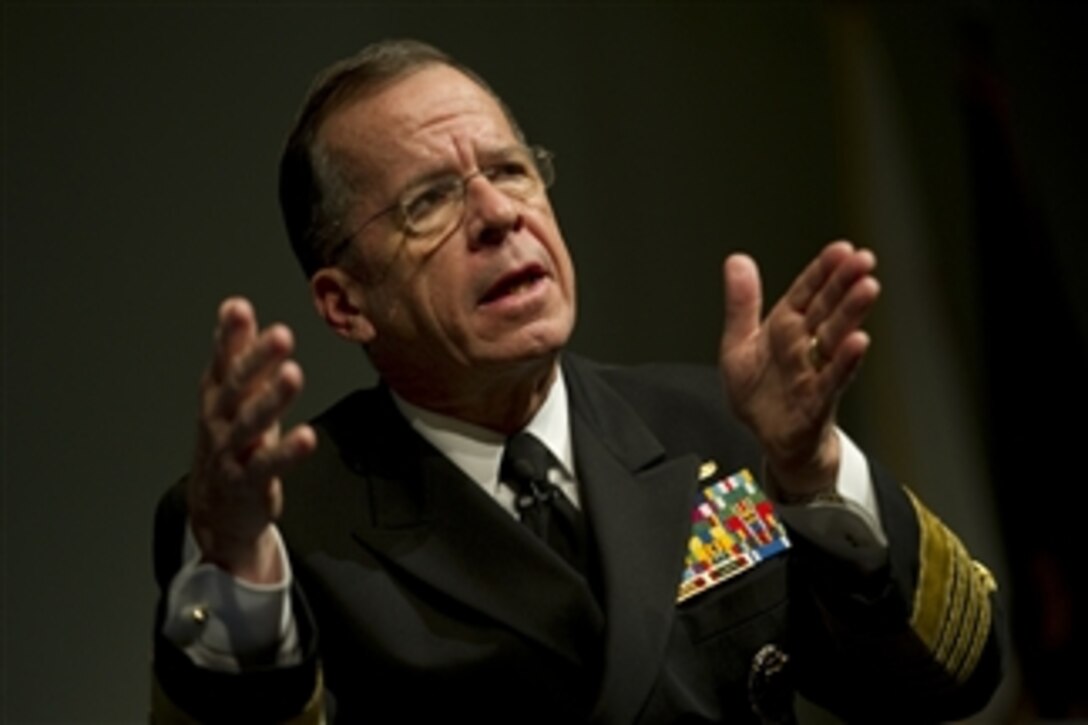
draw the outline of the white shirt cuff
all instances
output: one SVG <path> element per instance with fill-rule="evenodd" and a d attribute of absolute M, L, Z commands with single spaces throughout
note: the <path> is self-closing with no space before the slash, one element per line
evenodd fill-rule
<path fill-rule="evenodd" d="M 237 578 L 214 564 L 201 561 L 201 553 L 191 529 L 187 525 L 183 551 L 183 565 L 172 581 L 168 591 L 166 616 L 163 630 L 166 637 L 185 651 L 195 664 L 212 669 L 237 672 L 248 664 L 290 664 L 299 660 L 300 653 L 290 595 L 292 573 L 284 544 L 278 530 L 273 529 L 284 574 L 279 582 L 265 585 L 251 583 Z"/>

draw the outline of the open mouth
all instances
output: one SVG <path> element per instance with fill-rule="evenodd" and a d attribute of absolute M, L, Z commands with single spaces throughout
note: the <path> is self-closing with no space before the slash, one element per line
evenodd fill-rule
<path fill-rule="evenodd" d="M 518 295 L 532 288 L 546 276 L 545 270 L 540 265 L 531 265 L 501 277 L 495 284 L 491 286 L 480 300 L 480 304 L 489 304 L 504 298 Z"/>

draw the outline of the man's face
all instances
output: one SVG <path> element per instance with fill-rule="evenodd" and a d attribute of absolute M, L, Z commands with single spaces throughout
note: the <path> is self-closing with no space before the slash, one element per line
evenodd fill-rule
<path fill-rule="evenodd" d="M 477 174 L 465 185 L 464 212 L 458 224 L 442 237 L 406 236 L 395 213 L 380 215 L 357 233 L 342 265 L 359 284 L 360 310 L 372 360 L 383 375 L 426 374 L 439 384 L 457 376 L 549 357 L 567 342 L 576 316 L 573 266 L 544 190 L 523 201 L 506 195 L 487 178 Z M 397 201 L 405 190 L 438 175 L 452 173 L 464 178 L 493 162 L 503 151 L 521 144 L 495 99 L 458 71 L 442 64 L 423 68 L 372 95 L 351 103 L 331 115 L 321 129 L 321 142 L 369 179 L 348 222 L 358 225 Z"/>

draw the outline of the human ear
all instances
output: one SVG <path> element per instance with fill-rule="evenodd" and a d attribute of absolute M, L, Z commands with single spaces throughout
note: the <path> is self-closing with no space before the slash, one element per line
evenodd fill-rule
<path fill-rule="evenodd" d="M 350 341 L 367 344 L 374 339 L 376 332 L 374 327 L 366 313 L 365 297 L 363 287 L 357 279 L 339 267 L 325 267 L 314 273 L 310 280 L 311 295 L 318 313 L 338 336 Z"/>

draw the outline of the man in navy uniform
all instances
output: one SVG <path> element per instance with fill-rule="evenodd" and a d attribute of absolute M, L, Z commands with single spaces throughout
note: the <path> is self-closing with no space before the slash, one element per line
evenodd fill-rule
<path fill-rule="evenodd" d="M 290 331 L 280 324 L 260 329 L 248 301 L 229 298 L 220 307 L 214 356 L 202 380 L 198 438 L 192 471 L 162 500 L 156 520 L 156 572 L 162 591 L 156 630 L 153 718 L 207 721 L 409 721 L 464 715 L 473 722 L 790 722 L 797 689 L 847 718 L 914 721 L 961 717 L 984 705 L 1000 677 L 992 576 L 914 496 L 888 479 L 835 425 L 836 405 L 870 343 L 860 326 L 878 297 L 874 255 L 843 241 L 826 246 L 764 317 L 757 266 L 744 254 L 724 261 L 725 321 L 718 369 L 672 366 L 629 369 L 598 365 L 563 351 L 575 322 L 575 272 L 546 192 L 554 174 L 549 152 L 527 143 L 508 109 L 479 77 L 436 49 L 412 40 L 373 45 L 319 75 L 292 132 L 281 164 L 281 201 L 289 234 L 320 315 L 341 338 L 363 346 L 382 380 L 377 388 L 351 394 L 307 425 L 283 432 L 277 423 L 303 385 Z"/>

